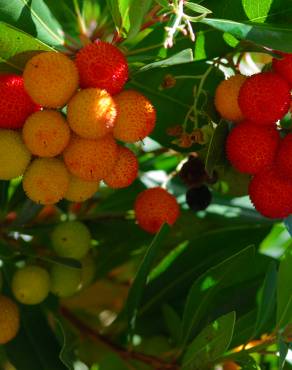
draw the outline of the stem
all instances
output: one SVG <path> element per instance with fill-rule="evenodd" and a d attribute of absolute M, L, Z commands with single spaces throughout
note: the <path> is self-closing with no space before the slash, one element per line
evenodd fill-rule
<path fill-rule="evenodd" d="M 184 0 L 179 0 L 178 2 L 178 6 L 174 8 L 177 15 L 175 22 L 172 27 L 168 29 L 168 35 L 164 43 L 164 47 L 167 48 L 171 47 L 173 46 L 173 42 L 174 36 L 177 31 L 177 30 L 181 24 L 181 22 L 184 16 Z"/>
<path fill-rule="evenodd" d="M 80 8 L 78 2 L 78 0 L 73 0 L 74 8 L 77 16 L 78 24 L 80 32 L 80 33 L 83 37 L 86 36 L 87 38 L 87 31 L 85 23 L 83 18 L 81 14 Z"/>

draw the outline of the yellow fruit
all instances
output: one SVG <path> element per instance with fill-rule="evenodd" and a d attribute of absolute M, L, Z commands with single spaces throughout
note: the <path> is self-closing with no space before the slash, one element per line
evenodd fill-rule
<path fill-rule="evenodd" d="M 38 266 L 27 266 L 16 271 L 12 279 L 12 290 L 14 295 L 17 300 L 23 304 L 33 305 L 38 304 L 45 300 L 49 293 L 50 287 L 50 278 L 48 272 L 44 269 Z"/>
<path fill-rule="evenodd" d="M 20 317 L 19 310 L 16 304 L 9 298 L 3 295 L 0 295 L 0 344 L 5 344 L 14 338 L 17 334 L 19 329 L 20 323 Z"/>
<path fill-rule="evenodd" d="M 51 236 L 52 244 L 55 251 L 59 256 L 64 257 L 76 259 L 82 259 L 86 255 L 90 248 L 91 244 L 91 235 L 89 230 L 86 225 L 78 221 L 66 221 L 68 222 L 63 222 L 57 225 L 54 229 Z"/>
<path fill-rule="evenodd" d="M 51 110 L 43 110 L 33 114 L 27 119 L 23 128 L 23 139 L 26 145 L 32 154 L 43 157 L 53 157 L 59 155 L 65 148 L 68 145 L 70 137 L 70 130 L 68 125 L 61 113 Z"/>
<path fill-rule="evenodd" d="M 231 361 L 228 361 L 224 363 L 223 366 L 223 370 L 238 370 L 240 368 L 235 362 Z"/>
<path fill-rule="evenodd" d="M 25 88 L 28 93 L 35 103 L 48 108 L 59 108 L 64 106 L 69 100 L 77 89 L 78 88 L 79 78 L 77 69 L 73 61 L 63 54 L 59 52 L 43 52 L 36 55 L 28 61 L 25 67 L 23 75 Z"/>
<path fill-rule="evenodd" d="M 81 274 L 82 288 L 84 288 L 90 285 L 94 280 L 96 271 L 96 267 L 95 262 L 92 256 L 88 254 L 88 255 L 84 257 L 81 261 L 82 268 L 81 269 Z"/>
<path fill-rule="evenodd" d="M 111 171 L 118 157 L 118 147 L 115 141 L 111 135 L 108 135 L 96 140 L 80 138 L 75 136 L 71 138 L 70 142 L 63 154 L 65 163 L 70 172 L 74 175 L 86 181 L 90 181 L 97 182 L 104 178 L 109 171 Z"/>
<path fill-rule="evenodd" d="M 23 179 L 23 188 L 29 198 L 37 203 L 45 205 L 57 203 L 59 201 L 64 197 L 69 185 L 69 174 L 64 164 L 61 160 L 53 158 L 39 158 L 34 160 L 25 173 Z"/>
<path fill-rule="evenodd" d="M 245 82 L 246 78 L 245 76 L 238 74 L 233 76 L 228 79 L 221 82 L 218 86 L 215 93 L 215 106 L 217 110 L 223 118 L 230 121 L 237 122 L 242 121 L 244 118 L 242 113 L 238 104 L 238 97 L 241 86 Z"/>
<path fill-rule="evenodd" d="M 21 137 L 20 133 L 12 130 L 0 129 L 0 180 L 9 180 L 17 177 L 23 174 L 31 159 L 31 154 L 24 144 Z"/>
<path fill-rule="evenodd" d="M 149 100 L 139 92 L 132 90 L 125 90 L 114 97 L 117 109 L 117 116 L 114 128 L 114 137 L 119 140 L 126 142 L 136 142 L 142 140 L 151 133 L 154 128 L 156 119 L 156 113 L 155 109 Z"/>
<path fill-rule="evenodd" d="M 93 88 L 87 88 L 89 89 L 80 90 L 70 101 L 68 105 L 68 121 L 71 128 L 76 134 L 84 138 L 95 139 L 99 138 L 111 132 L 112 132 L 116 116 L 116 106 L 110 94 L 104 90 Z"/>
<path fill-rule="evenodd" d="M 70 175 L 69 186 L 67 191 L 64 197 L 66 199 L 73 202 L 82 202 L 92 197 L 97 191 L 99 187 L 99 183 L 97 182 L 86 181 L 79 178 L 73 175 Z"/>
<path fill-rule="evenodd" d="M 70 297 L 79 291 L 81 287 L 81 269 L 78 269 L 63 265 L 56 264 L 52 266 L 50 277 L 51 275 L 51 292 L 56 295 L 60 297 Z"/>

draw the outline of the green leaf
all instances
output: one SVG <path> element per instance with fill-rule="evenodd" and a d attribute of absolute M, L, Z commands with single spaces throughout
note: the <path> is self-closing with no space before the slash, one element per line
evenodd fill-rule
<path fill-rule="evenodd" d="M 152 0 L 132 0 L 129 12 L 130 23 L 130 27 L 129 32 L 127 38 L 130 39 L 136 36 L 140 30 L 141 27 L 146 14 L 147 14 L 152 3 Z"/>
<path fill-rule="evenodd" d="M 129 370 L 129 368 L 126 364 L 116 353 L 112 352 L 110 353 L 105 355 L 101 360 L 98 365 L 98 370 Z"/>
<path fill-rule="evenodd" d="M 140 303 L 149 272 L 160 248 L 161 244 L 169 230 L 169 226 L 166 224 L 164 224 L 158 233 L 157 233 L 149 247 L 139 268 L 135 278 L 129 292 L 126 304 L 126 308 L 128 320 L 129 328 L 133 330 L 136 321 L 137 313 Z"/>
<path fill-rule="evenodd" d="M 201 5 L 196 3 L 189 2 L 185 2 L 184 5 L 186 7 L 194 12 L 204 14 L 208 14 L 212 13 L 212 11 Z"/>
<path fill-rule="evenodd" d="M 62 27 L 53 15 L 49 8 L 44 0 L 14 0 L 12 1 L 0 0 L 0 21 L 3 21 L 17 27 L 27 33 L 50 45 L 56 46 L 63 45 L 64 41 L 64 38 L 62 34 Z"/>
<path fill-rule="evenodd" d="M 270 265 L 266 275 L 261 294 L 260 299 L 258 310 L 257 320 L 256 321 L 254 337 L 261 334 L 261 331 L 266 323 L 271 317 L 273 315 L 276 304 L 276 299 L 277 277 L 277 270 L 276 265 L 273 261 Z"/>
<path fill-rule="evenodd" d="M 213 300 L 215 295 L 219 290 L 228 285 L 231 281 L 235 281 L 241 273 L 239 272 L 246 268 L 250 264 L 254 257 L 254 247 L 248 247 L 243 250 L 230 257 L 219 264 L 211 268 L 197 279 L 192 286 L 189 292 L 183 314 L 182 330 L 181 343 L 183 348 L 188 341 L 194 329 L 198 327 L 200 321 L 206 310 Z"/>
<path fill-rule="evenodd" d="M 155 68 L 159 68 L 168 67 L 181 64 L 193 62 L 193 53 L 192 49 L 186 49 L 166 59 L 148 64 L 140 68 L 138 72 L 146 71 Z"/>
<path fill-rule="evenodd" d="M 183 213 L 166 242 L 169 247 L 173 248 L 177 246 L 173 240 L 175 235 L 183 235 L 183 239 L 179 239 L 180 243 L 183 240 L 188 242 L 187 246 L 171 263 L 167 265 L 167 269 L 147 285 L 140 310 L 140 314 L 145 314 L 152 311 L 156 307 L 160 307 L 167 302 L 172 305 L 176 303 L 179 298 L 184 300 L 193 282 L 209 269 L 242 250 L 248 245 L 253 244 L 258 245 L 268 233 L 270 229 L 269 225 L 259 227 L 253 220 L 253 224 L 243 225 L 232 225 L 232 218 L 225 219 L 228 225 L 219 227 L 214 225 L 214 221 L 209 223 L 205 218 L 201 221 L 197 218 L 193 218 L 191 213 L 186 212 L 185 218 Z M 249 264 L 248 268 L 241 266 L 240 271 L 242 271 L 242 281 L 248 277 L 262 276 L 266 273 L 268 257 L 262 255 L 258 255 L 257 268 L 255 269 L 253 264 Z M 241 277 L 237 274 L 237 278 Z"/>
<path fill-rule="evenodd" d="M 14 27 L 0 21 L 0 71 L 9 71 L 18 72 L 23 70 L 26 63 L 36 52 L 43 51 L 50 51 L 54 50 L 42 42 Z"/>
<path fill-rule="evenodd" d="M 242 0 L 242 5 L 245 12 L 249 19 L 255 22 L 264 22 L 266 19 L 273 3 L 273 0 Z"/>
<path fill-rule="evenodd" d="M 119 5 L 118 1 L 114 0 L 106 0 L 108 8 L 109 8 L 110 12 L 116 27 L 119 29 L 121 26 L 122 21 L 121 17 L 120 8 L 119 10 Z"/>
<path fill-rule="evenodd" d="M 285 364 L 285 362 L 288 352 L 289 347 L 288 346 L 280 337 L 278 344 L 279 352 L 279 370 L 282 370 Z"/>
<path fill-rule="evenodd" d="M 292 248 L 290 247 L 286 252 L 284 257 L 280 264 L 279 269 L 278 275 L 277 292 L 277 325 L 280 329 L 284 327 L 288 324 L 292 322 L 292 268 L 291 270 L 292 262 Z"/>
<path fill-rule="evenodd" d="M 48 324 L 39 306 L 21 306 L 21 326 L 20 331 L 14 340 L 10 342 L 5 346 L 8 357 L 11 363 L 19 370 L 65 370 L 66 368 L 59 359 L 60 348 L 57 341 Z"/>
<path fill-rule="evenodd" d="M 267 47 L 285 52 L 292 52 L 292 30 L 291 28 L 278 25 L 254 23 L 232 21 L 227 19 L 204 18 L 201 22 L 224 32 L 228 32 L 236 38 L 251 41 L 257 44 L 263 45 Z"/>
<path fill-rule="evenodd" d="M 216 127 L 209 144 L 206 157 L 205 164 L 206 171 L 212 176 L 213 171 L 216 166 L 224 161 L 225 155 L 225 144 L 226 138 L 228 134 L 228 125 L 226 121 L 221 121 Z"/>
<path fill-rule="evenodd" d="M 189 346 L 183 358 L 182 369 L 191 369 L 189 370 L 201 369 L 209 363 L 214 361 L 224 353 L 228 348 L 232 339 L 236 315 L 235 312 L 230 312 L 214 321 L 201 331 L 201 332 L 192 342 Z"/>
<path fill-rule="evenodd" d="M 175 343 L 178 343 L 180 339 L 181 335 L 181 320 L 180 318 L 174 309 L 169 305 L 165 304 L 162 308 L 162 311 L 165 324 L 170 335 Z"/>

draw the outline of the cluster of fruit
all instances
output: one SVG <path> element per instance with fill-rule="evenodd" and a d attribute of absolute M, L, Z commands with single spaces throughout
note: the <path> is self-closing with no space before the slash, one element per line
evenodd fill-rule
<path fill-rule="evenodd" d="M 233 167 L 238 171 L 252 176 L 248 190 L 250 198 L 256 209 L 263 215 L 270 218 L 283 218 L 292 213 L 292 133 L 287 134 L 278 122 L 287 115 L 291 106 L 292 66 L 292 54 L 280 54 L 279 59 L 273 58 L 272 70 L 263 72 L 247 77 L 240 75 L 236 75 L 220 83 L 215 93 L 215 106 L 223 118 L 236 123 L 227 138 L 226 145 L 226 154 Z"/>
<path fill-rule="evenodd" d="M 32 265 L 28 264 L 16 270 L 12 277 L 11 284 L 11 288 L 14 298 L 23 305 L 33 305 L 41 303 L 46 299 L 50 292 L 61 298 L 70 297 L 93 282 L 95 275 L 95 266 L 93 258 L 90 253 L 91 245 L 91 235 L 89 230 L 83 223 L 76 221 L 67 221 L 56 226 L 51 235 L 51 244 L 54 251 L 60 257 L 72 258 L 80 261 L 81 265 L 81 269 L 76 268 L 61 264 L 54 263 L 48 273 L 47 266 L 43 265 Z M 0 344 L 4 344 L 15 337 L 19 328 L 19 310 L 17 304 L 10 298 L 4 295 L 0 295 L 0 304 L 1 308 L 0 315 Z"/>
<path fill-rule="evenodd" d="M 122 90 L 128 78 L 128 67 L 126 59 L 120 50 L 109 43 L 98 41 L 84 47 L 78 52 L 74 61 L 59 52 L 42 52 L 35 55 L 27 62 L 22 77 L 14 75 L 0 75 L 0 179 L 7 180 L 23 175 L 23 187 L 28 197 L 36 203 L 47 205 L 56 203 L 63 198 L 78 202 L 88 199 L 97 191 L 99 183 L 102 179 L 109 187 L 116 188 L 128 187 L 136 178 L 138 173 L 138 160 L 131 150 L 116 142 L 133 143 L 143 139 L 155 128 L 156 112 L 150 101 L 139 92 L 132 90 Z"/>

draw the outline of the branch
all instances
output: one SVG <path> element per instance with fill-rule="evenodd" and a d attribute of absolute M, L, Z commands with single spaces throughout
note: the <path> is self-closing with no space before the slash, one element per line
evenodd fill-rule
<path fill-rule="evenodd" d="M 178 365 L 171 363 L 167 363 L 156 357 L 144 354 L 139 352 L 129 351 L 113 343 L 107 338 L 87 325 L 74 315 L 71 311 L 64 307 L 61 307 L 61 313 L 65 319 L 66 319 L 81 332 L 86 335 L 99 342 L 101 342 L 111 350 L 125 360 L 133 359 L 142 362 L 151 366 L 157 370 L 179 370 Z"/>

